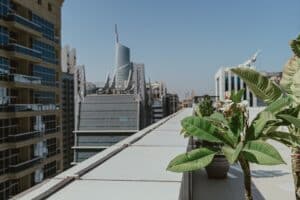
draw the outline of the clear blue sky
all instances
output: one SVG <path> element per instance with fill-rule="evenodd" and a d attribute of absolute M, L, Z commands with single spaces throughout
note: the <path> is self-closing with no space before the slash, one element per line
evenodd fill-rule
<path fill-rule="evenodd" d="M 256 64 L 259 70 L 274 71 L 280 71 L 291 54 L 288 44 L 289 40 L 296 37 L 300 32 L 300 0 L 253 0 L 249 1 L 233 0 L 120 0 L 65 0 L 63 7 L 62 28 L 63 45 L 68 44 L 77 49 L 78 63 L 86 65 L 87 77 L 88 81 L 104 81 L 106 73 L 112 70 L 114 63 L 114 23 L 118 24 L 121 43 L 131 48 L 132 61 L 145 63 L 146 71 L 146 76 L 153 80 L 161 80 L 165 81 L 170 91 L 177 91 L 181 97 L 186 90 L 194 89 L 197 94 L 213 93 L 214 89 L 213 76 L 220 66 L 229 66 L 242 63 L 258 49 L 262 49 L 262 53 Z"/>

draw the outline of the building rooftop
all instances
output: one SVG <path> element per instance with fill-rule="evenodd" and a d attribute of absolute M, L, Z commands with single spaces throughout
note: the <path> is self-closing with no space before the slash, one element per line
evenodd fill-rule
<path fill-rule="evenodd" d="M 243 199 L 243 181 L 241 169 L 238 165 L 231 166 L 227 179 L 221 180 L 208 180 L 204 170 L 184 174 L 168 172 L 166 168 L 170 160 L 178 154 L 186 151 L 189 143 L 188 139 L 183 138 L 179 133 L 181 128 L 180 123 L 181 119 L 192 114 L 192 108 L 186 108 L 138 132 L 122 141 L 52 178 L 18 195 L 13 199 L 56 199 L 73 200 L 86 198 L 90 199 L 98 196 L 102 199 L 117 200 L 121 199 L 140 200 L 149 200 L 200 199 L 216 200 L 221 198 L 227 200 L 238 200 Z M 293 183 L 290 168 L 289 149 L 276 143 L 273 143 L 279 150 L 282 154 L 284 159 L 288 164 L 275 166 L 265 166 L 251 165 L 253 178 L 253 190 L 255 199 L 261 200 L 266 199 L 294 199 L 293 190 Z"/>

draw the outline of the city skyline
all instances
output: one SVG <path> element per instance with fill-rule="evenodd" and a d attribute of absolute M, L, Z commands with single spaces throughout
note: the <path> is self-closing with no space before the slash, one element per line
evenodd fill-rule
<path fill-rule="evenodd" d="M 63 25 L 62 30 L 63 40 L 62 44 L 69 44 L 77 48 L 79 62 L 86 65 L 87 81 L 105 81 L 106 72 L 114 70 L 114 44 L 115 40 L 114 29 L 114 24 L 118 23 L 120 35 L 120 41 L 131 49 L 133 59 L 144 62 L 147 69 L 146 78 L 151 77 L 151 80 L 164 80 L 171 92 L 178 92 L 181 97 L 188 90 L 194 89 L 197 94 L 214 93 L 214 83 L 212 78 L 220 66 L 230 66 L 240 64 L 249 58 L 256 50 L 261 49 L 262 53 L 258 58 L 257 66 L 258 70 L 269 71 L 280 71 L 291 53 L 289 49 L 288 42 L 297 35 L 300 29 L 300 25 L 297 21 L 300 16 L 296 9 L 300 6 L 300 2 L 293 0 L 282 2 L 261 1 L 241 2 L 236 1 L 224 2 L 218 2 L 217 7 L 215 1 L 211 2 L 205 1 L 199 2 L 193 1 L 189 4 L 177 1 L 154 2 L 126 1 L 89 1 L 89 4 L 82 4 L 78 0 L 66 1 L 63 7 Z M 202 69 L 207 69 L 204 74 Z"/>

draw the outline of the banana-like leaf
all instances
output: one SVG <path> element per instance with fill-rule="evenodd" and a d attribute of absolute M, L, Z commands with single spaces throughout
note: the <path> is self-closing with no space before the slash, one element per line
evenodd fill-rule
<path fill-rule="evenodd" d="M 280 82 L 281 87 L 289 94 L 291 94 L 293 93 L 291 89 L 291 85 L 293 84 L 293 78 L 295 75 L 300 69 L 300 58 L 296 56 L 293 56 L 293 57 L 289 59 L 287 63 L 285 65 L 283 71 L 282 78 Z"/>
<path fill-rule="evenodd" d="M 250 134 L 250 138 L 252 138 L 256 139 L 262 134 L 264 129 L 265 129 L 267 124 L 271 122 L 276 122 L 277 119 L 276 118 L 271 112 L 267 111 L 261 111 L 258 116 L 254 119 L 250 126 L 249 131 L 248 129 L 247 134 Z"/>
<path fill-rule="evenodd" d="M 275 140 L 288 146 L 289 147 L 299 147 L 300 145 L 300 137 L 299 137 L 287 132 L 278 131 L 274 131 L 267 134 L 267 138 Z"/>
<path fill-rule="evenodd" d="M 222 151 L 226 157 L 230 164 L 231 164 L 235 163 L 243 147 L 243 144 L 240 142 L 236 147 L 234 150 L 232 147 L 228 146 L 227 145 L 222 147 Z"/>
<path fill-rule="evenodd" d="M 282 96 L 267 106 L 264 111 L 272 112 L 270 113 L 276 114 L 286 108 L 291 105 L 292 101 L 292 98 L 289 96 L 283 96 L 282 94 Z"/>
<path fill-rule="evenodd" d="M 221 123 L 225 126 L 229 125 L 228 124 L 228 122 L 222 113 L 218 112 L 214 112 L 213 114 L 207 117 L 204 117 L 204 119 L 207 119 L 205 120 L 217 123 Z"/>
<path fill-rule="evenodd" d="M 300 119 L 287 114 L 280 114 L 282 115 L 278 115 L 278 117 L 283 119 L 294 125 L 296 128 L 300 128 Z"/>
<path fill-rule="evenodd" d="M 242 100 L 243 94 L 244 96 L 245 89 L 242 89 L 237 92 L 235 93 L 233 90 L 230 96 L 230 99 L 235 103 L 240 103 Z"/>
<path fill-rule="evenodd" d="M 252 141 L 248 141 L 242 151 L 244 157 L 250 162 L 251 162 L 263 165 L 272 165 L 283 164 L 285 163 L 278 151 L 271 145 L 263 141 L 259 140 L 256 140 Z"/>
<path fill-rule="evenodd" d="M 241 78 L 255 95 L 263 100 L 268 104 L 272 103 L 273 102 L 280 97 L 282 93 L 280 87 L 278 86 L 272 81 L 258 72 L 254 70 L 247 67 L 237 67 L 230 70 L 233 72 Z"/>
<path fill-rule="evenodd" d="M 191 171 L 203 168 L 209 164 L 210 164 L 214 156 L 217 152 L 214 151 L 207 148 L 201 148 L 199 149 L 193 150 L 189 152 L 181 154 L 172 159 L 167 168 L 168 171 L 177 172 L 182 172 Z"/>
<path fill-rule="evenodd" d="M 292 92 L 292 94 L 291 94 L 295 102 L 299 105 L 300 103 L 300 71 L 299 69 L 293 77 L 292 82 L 292 83 L 290 88 Z M 300 68 L 300 64 L 299 62 L 299 66 Z"/>
<path fill-rule="evenodd" d="M 181 124 L 187 135 L 194 136 L 201 140 L 203 140 L 211 142 L 222 143 L 222 139 L 221 141 L 217 136 L 217 128 L 207 121 L 200 117 L 193 116 L 187 117 L 182 120 Z"/>

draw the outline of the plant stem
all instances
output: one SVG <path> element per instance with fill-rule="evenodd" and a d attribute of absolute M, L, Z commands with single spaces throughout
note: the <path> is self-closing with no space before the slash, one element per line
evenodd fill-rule
<path fill-rule="evenodd" d="M 244 177 L 244 183 L 245 195 L 245 199 L 248 200 L 253 200 L 251 188 L 251 174 L 249 162 L 246 160 L 241 156 L 239 158 L 239 162 L 243 171 Z"/>
<path fill-rule="evenodd" d="M 296 147 L 292 148 L 292 154 L 291 158 L 292 166 L 292 172 L 294 181 L 295 191 L 295 195 L 297 200 L 300 200 L 300 156 L 300 149 Z"/>

